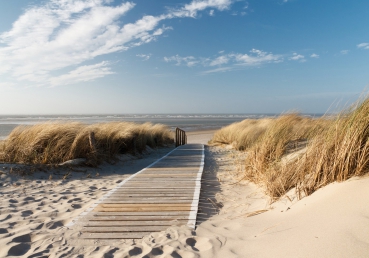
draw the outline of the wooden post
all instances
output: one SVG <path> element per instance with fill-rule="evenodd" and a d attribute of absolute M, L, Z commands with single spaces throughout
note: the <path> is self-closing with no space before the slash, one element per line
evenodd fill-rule
<path fill-rule="evenodd" d="M 175 136 L 175 140 L 176 144 L 175 142 L 176 147 L 187 144 L 187 136 L 185 131 L 180 129 L 180 128 L 177 127 L 176 129 Z"/>
<path fill-rule="evenodd" d="M 96 146 L 96 141 L 94 132 L 90 132 L 89 135 L 89 142 L 91 150 L 91 152 L 94 154 L 92 155 L 96 155 L 97 151 Z"/>
<path fill-rule="evenodd" d="M 136 152 L 136 137 L 133 137 L 132 139 L 133 153 L 134 155 L 138 154 Z"/>
<path fill-rule="evenodd" d="M 177 126 L 175 133 L 175 146 L 178 147 L 178 128 Z"/>
<path fill-rule="evenodd" d="M 89 142 L 91 151 L 91 153 L 92 154 L 88 155 L 88 163 L 92 165 L 92 166 L 96 166 L 97 164 L 97 154 L 96 141 L 94 132 L 90 132 L 88 138 L 89 138 Z"/>

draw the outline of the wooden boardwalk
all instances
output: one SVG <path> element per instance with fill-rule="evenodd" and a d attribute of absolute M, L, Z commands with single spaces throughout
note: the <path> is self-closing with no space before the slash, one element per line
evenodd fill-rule
<path fill-rule="evenodd" d="M 162 231 L 173 225 L 187 225 L 195 229 L 201 184 L 201 179 L 204 163 L 204 146 L 201 144 L 187 144 L 177 148 L 161 159 L 153 164 L 128 178 L 119 184 L 118 187 L 112 190 L 87 211 L 81 214 L 84 218 L 82 233 L 81 237 L 87 239 L 137 239 L 154 232 Z M 69 226 L 73 225 L 75 221 L 72 221 Z"/>

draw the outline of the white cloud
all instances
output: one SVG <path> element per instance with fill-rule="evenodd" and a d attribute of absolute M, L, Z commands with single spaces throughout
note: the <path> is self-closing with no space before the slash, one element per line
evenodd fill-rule
<path fill-rule="evenodd" d="M 229 57 L 226 55 L 222 55 L 224 56 L 220 56 L 215 59 L 212 61 L 211 61 L 209 65 L 212 66 L 227 64 L 229 60 Z"/>
<path fill-rule="evenodd" d="M 317 54 L 314 53 L 309 56 L 312 58 L 317 58 L 321 57 Z"/>
<path fill-rule="evenodd" d="M 199 61 L 197 61 L 195 57 L 192 56 L 182 57 L 178 55 L 174 56 L 168 57 L 164 57 L 165 62 L 176 62 L 177 67 L 178 66 L 182 64 L 184 64 L 189 67 L 195 66 L 195 65 L 199 63 Z"/>
<path fill-rule="evenodd" d="M 212 16 L 214 16 L 214 10 L 213 9 L 209 11 L 209 15 Z"/>
<path fill-rule="evenodd" d="M 225 72 L 233 70 L 233 67 L 219 67 L 219 68 L 208 70 L 201 73 L 202 74 L 208 74 L 212 73 Z"/>
<path fill-rule="evenodd" d="M 221 11 L 228 9 L 229 9 L 230 5 L 232 4 L 233 0 L 194 0 L 190 3 L 185 5 L 180 9 L 172 12 L 168 15 L 170 16 L 172 15 L 178 17 L 196 17 L 198 12 L 210 8 L 217 9 Z"/>
<path fill-rule="evenodd" d="M 277 63 L 283 61 L 283 59 L 281 55 L 276 55 L 259 50 L 255 49 L 253 49 L 249 52 L 252 54 L 237 54 L 231 55 L 229 56 L 236 58 L 234 59 L 241 65 L 254 66 L 260 65 L 264 63 Z"/>
<path fill-rule="evenodd" d="M 66 74 L 64 74 L 60 76 L 54 77 L 50 79 L 50 86 L 54 87 L 55 86 L 73 84 L 73 83 L 90 81 L 99 78 L 103 77 L 110 74 L 113 74 L 110 67 L 109 68 L 109 63 L 105 61 L 102 62 L 97 64 L 91 65 L 87 65 L 81 66 Z"/>
<path fill-rule="evenodd" d="M 369 49 L 369 43 L 361 43 L 357 45 L 358 48 L 365 49 Z"/>
<path fill-rule="evenodd" d="M 0 75 L 4 74 L 24 83 L 30 83 L 36 85 L 49 85 L 53 86 L 88 80 L 88 76 L 92 79 L 99 78 L 111 73 L 108 62 L 99 63 L 95 65 L 82 65 L 97 57 L 139 46 L 154 41 L 166 31 L 173 28 L 164 26 L 158 28 L 161 22 L 168 19 L 187 17 L 196 17 L 199 12 L 209 8 L 222 11 L 228 9 L 232 3 L 232 0 L 195 0 L 179 8 L 171 10 L 167 13 L 157 16 L 146 15 L 131 23 L 121 24 L 119 19 L 136 5 L 131 2 L 125 2 L 118 5 L 113 5 L 111 0 L 50 0 L 44 4 L 28 8 L 13 24 L 11 29 L 0 34 Z M 72 73 L 63 74 L 64 69 L 74 69 Z M 78 79 L 75 74 L 79 74 L 84 78 Z M 191 66 L 192 62 L 188 60 L 187 65 Z M 97 71 L 96 75 L 88 71 Z"/>
<path fill-rule="evenodd" d="M 340 54 L 345 55 L 349 53 L 349 50 L 342 50 L 341 49 Z"/>
<path fill-rule="evenodd" d="M 144 54 L 138 54 L 135 56 L 142 58 L 143 61 L 146 61 L 150 59 L 151 55 L 152 54 L 146 54 L 148 55 Z"/>
<path fill-rule="evenodd" d="M 191 66 L 200 65 L 204 67 L 221 66 L 227 64 L 234 65 L 228 68 L 220 67 L 203 73 L 210 73 L 222 71 L 226 71 L 234 69 L 238 66 L 257 66 L 268 63 L 276 63 L 284 61 L 282 55 L 277 55 L 259 50 L 253 49 L 247 54 L 236 53 L 228 54 L 223 54 L 224 50 L 219 52 L 220 55 L 214 58 L 196 58 L 192 56 L 182 57 L 178 55 L 170 57 L 164 57 L 165 62 L 175 62 L 177 66 L 184 64 L 184 65 Z"/>
<path fill-rule="evenodd" d="M 296 53 L 293 53 L 293 56 L 288 59 L 296 61 L 304 62 L 306 61 L 304 56 Z"/>

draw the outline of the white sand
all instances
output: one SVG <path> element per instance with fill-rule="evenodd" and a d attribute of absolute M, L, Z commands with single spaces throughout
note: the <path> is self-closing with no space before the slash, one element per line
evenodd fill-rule
<path fill-rule="evenodd" d="M 228 257 L 369 257 L 369 178 L 355 178 L 343 183 L 334 183 L 297 202 L 292 192 L 288 195 L 292 202 L 286 197 L 271 205 L 261 189 L 250 183 L 235 184 L 231 175 L 236 169 L 237 153 L 231 150 L 212 147 L 206 149 L 204 179 L 207 184 L 201 194 L 210 200 L 201 203 L 199 221 L 202 221 L 195 232 L 184 227 L 170 227 L 166 231 L 149 235 L 138 241 L 83 241 L 78 238 L 78 228 L 69 229 L 64 226 L 127 176 L 142 169 L 170 150 L 162 149 L 145 156 L 141 159 L 129 158 L 114 165 L 105 165 L 97 169 L 85 168 L 77 168 L 87 172 L 75 172 L 67 169 L 53 170 L 53 177 L 50 181 L 48 173 L 38 172 L 31 177 L 23 179 L 9 174 L 9 165 L 0 165 L 0 250 L 0 257 Z M 198 132 L 189 135 L 189 142 L 206 143 L 213 132 Z M 58 179 L 69 172 L 74 176 L 66 180 Z M 253 217 L 255 211 L 263 212 Z"/>

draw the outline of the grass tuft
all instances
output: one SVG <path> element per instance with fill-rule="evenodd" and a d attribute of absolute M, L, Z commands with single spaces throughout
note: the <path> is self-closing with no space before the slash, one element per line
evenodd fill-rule
<path fill-rule="evenodd" d="M 72 159 L 81 158 L 86 158 L 92 166 L 104 161 L 108 161 L 115 158 L 118 153 L 133 153 L 137 152 L 141 153 L 145 149 L 147 145 L 153 148 L 174 142 L 173 141 L 173 135 L 165 125 L 148 123 L 142 124 L 138 124 L 127 122 L 117 122 L 103 123 L 88 125 L 76 122 L 62 123 L 51 122 L 47 123 L 28 126 L 19 126 L 14 129 L 7 138 L 0 146 L 0 161 L 14 163 L 37 164 L 58 164 Z M 95 140 L 91 146 L 91 132 L 93 132 Z"/>

